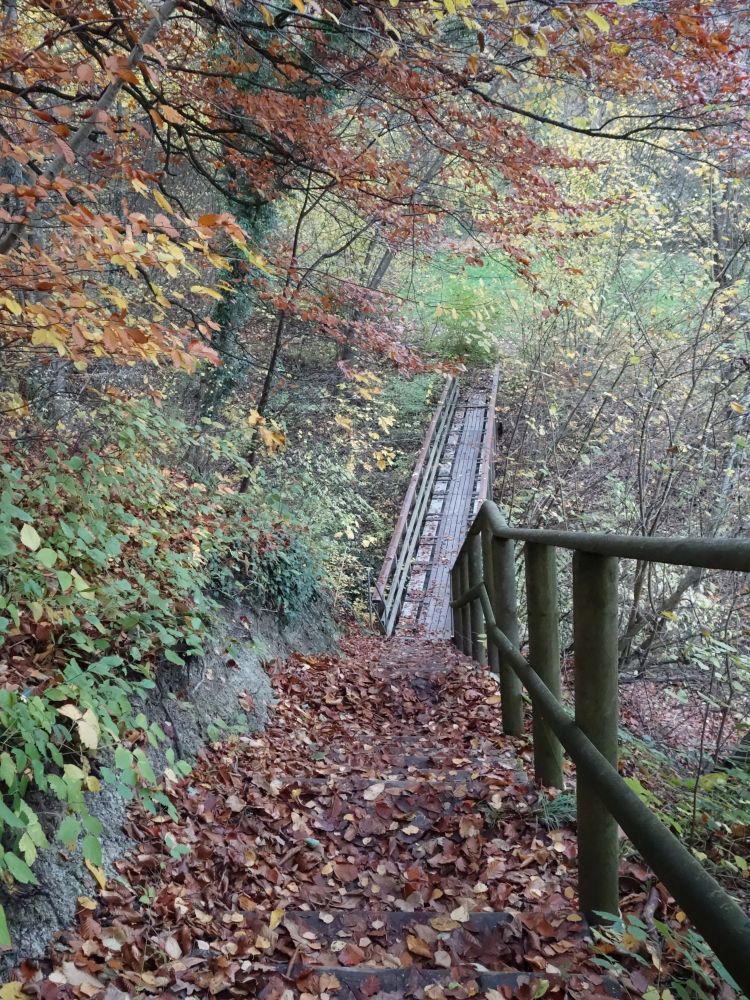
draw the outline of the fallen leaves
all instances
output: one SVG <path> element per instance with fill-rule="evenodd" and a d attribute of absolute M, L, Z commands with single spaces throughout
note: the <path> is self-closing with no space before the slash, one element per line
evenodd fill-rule
<path fill-rule="evenodd" d="M 375 783 L 366 789 L 362 796 L 366 801 L 371 802 L 377 800 L 385 790 L 385 783 Z"/>
<path fill-rule="evenodd" d="M 126 994 L 156 995 L 257 996 L 265 1000 L 352 999 L 347 977 L 356 974 L 358 1000 L 387 994 L 380 973 L 401 976 L 398 995 L 461 1000 L 480 993 L 475 969 L 520 971 L 525 977 L 513 997 L 536 996 L 530 974 L 550 976 L 546 997 L 593 997 L 601 976 L 593 966 L 575 904 L 575 841 L 570 830 L 543 831 L 534 818 L 535 791 L 524 775 L 531 767 L 525 742 L 502 736 L 493 678 L 442 646 L 437 659 L 432 648 L 359 639 L 344 658 L 292 658 L 274 671 L 277 705 L 268 731 L 205 749 L 191 777 L 170 782 L 165 790 L 178 819 L 134 810 L 127 829 L 137 848 L 117 865 L 123 881 L 106 882 L 100 869 L 89 865 L 102 891 L 98 899 L 80 898 L 77 930 L 66 934 L 67 953 L 55 951 L 53 973 L 32 984 L 42 1000 L 87 997 L 106 989 L 117 1000 Z M 445 983 L 419 980 L 424 969 L 446 978 Z M 168 844 L 186 845 L 190 853 L 172 856 Z M 580 978 L 564 978 L 563 966 Z"/>

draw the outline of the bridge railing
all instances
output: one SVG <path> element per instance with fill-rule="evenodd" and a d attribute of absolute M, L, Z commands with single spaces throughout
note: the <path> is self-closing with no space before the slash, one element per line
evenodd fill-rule
<path fill-rule="evenodd" d="M 446 440 L 449 433 L 458 397 L 458 384 L 456 378 L 448 377 L 422 444 L 383 564 L 373 588 L 372 601 L 384 633 L 391 636 L 398 620 L 413 561 L 432 494 Z"/>
<path fill-rule="evenodd" d="M 591 923 L 619 911 L 619 825 L 741 987 L 750 996 L 750 918 L 686 848 L 629 787 L 618 772 L 618 573 L 619 558 L 742 572 L 750 572 L 750 542 L 740 539 L 704 539 L 641 537 L 509 527 L 495 503 L 486 500 L 476 516 L 452 570 L 452 606 L 454 610 L 454 641 L 460 650 L 499 673 L 503 729 L 507 734 L 520 735 L 524 727 L 523 687 L 531 697 L 535 773 L 539 784 L 563 788 L 563 747 L 575 763 L 580 908 Z M 561 702 L 557 548 L 573 551 L 574 716 Z M 524 542 L 529 661 L 520 654 L 514 543 Z"/>

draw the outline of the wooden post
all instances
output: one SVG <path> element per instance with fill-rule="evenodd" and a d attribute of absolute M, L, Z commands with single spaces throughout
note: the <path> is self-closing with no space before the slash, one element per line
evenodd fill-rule
<path fill-rule="evenodd" d="M 465 607 L 452 609 L 453 635 L 453 642 L 461 652 L 466 652 L 463 648 L 463 620 L 465 612 Z M 452 601 L 456 601 L 462 596 L 461 589 L 461 577 L 459 565 L 457 561 L 451 571 L 451 597 Z"/>
<path fill-rule="evenodd" d="M 528 543 L 525 550 L 526 586 L 528 614 L 529 660 L 531 667 L 556 697 L 560 699 L 560 658 L 559 619 L 556 550 L 550 546 Z M 547 724 L 538 706 L 533 704 L 533 736 L 536 783 L 557 788 L 564 788 L 562 746 Z"/>
<path fill-rule="evenodd" d="M 484 522 L 481 533 L 482 559 L 485 584 L 490 602 L 494 614 L 497 604 L 495 590 L 496 581 L 494 567 L 494 554 L 493 535 L 489 526 Z M 499 676 L 500 672 L 500 652 L 488 633 L 487 640 L 487 661 L 492 672 Z"/>
<path fill-rule="evenodd" d="M 471 656 L 472 641 L 470 608 L 464 605 L 462 617 L 462 636 L 461 649 L 465 655 Z M 459 555 L 459 572 L 461 595 L 465 594 L 469 589 L 469 574 L 468 555 L 464 546 Z"/>
<path fill-rule="evenodd" d="M 478 662 L 483 665 L 487 665 L 487 650 L 485 620 L 480 597 L 470 601 L 470 614 L 472 638 L 471 655 Z M 482 549 L 481 538 L 479 534 L 469 536 L 467 543 L 470 588 L 483 580 Z"/>
<path fill-rule="evenodd" d="M 520 647 L 520 631 L 517 613 L 517 601 L 514 548 L 513 541 L 493 537 L 493 545 L 494 605 L 493 609 L 497 626 L 516 650 Z M 521 682 L 510 664 L 501 653 L 499 660 L 502 720 L 504 733 L 511 735 L 521 735 L 523 731 L 523 706 Z"/>
<path fill-rule="evenodd" d="M 575 552 L 573 559 L 574 645 L 575 665 L 575 722 L 613 766 L 617 766 L 618 748 L 618 560 L 614 557 Z M 619 913 L 618 869 L 619 865 L 618 824 L 583 775 L 579 773 L 577 783 L 577 815 L 580 906 L 589 923 L 602 922 L 597 913 Z"/>

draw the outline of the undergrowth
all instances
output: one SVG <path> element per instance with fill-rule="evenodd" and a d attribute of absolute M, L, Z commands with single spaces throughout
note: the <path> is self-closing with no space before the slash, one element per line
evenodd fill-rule
<path fill-rule="evenodd" d="M 114 749 L 112 766 L 100 772 L 126 799 L 138 796 L 147 809 L 170 808 L 143 749 L 131 750 L 120 741 L 124 734 L 141 729 L 153 745 L 165 735 L 138 710 L 138 703 L 154 685 L 153 673 L 161 659 L 180 666 L 189 658 L 203 653 L 211 619 L 225 598 L 274 609 L 291 620 L 323 596 L 321 555 L 313 530 L 288 508 L 281 493 L 268 497 L 259 476 L 251 477 L 250 491 L 237 495 L 222 470 L 242 470 L 242 459 L 226 438 L 203 429 L 199 446 L 214 453 L 214 471 L 201 482 L 192 482 L 176 470 L 173 457 L 198 437 L 147 400 L 128 404 L 106 401 L 96 413 L 98 430 L 84 439 L 56 442 L 40 452 L 19 453 L 3 464 L 0 503 L 0 668 L 2 675 L 0 703 L 0 878 L 9 891 L 15 883 L 36 884 L 32 866 L 51 838 L 71 850 L 80 839 L 87 863 L 101 865 L 101 822 L 89 812 L 85 793 L 100 791 L 100 781 L 92 772 L 92 755 L 107 746 Z M 32 804 L 43 792 L 62 802 L 65 815 L 56 830 L 45 829 Z M 0 906 L 0 946 L 10 944 L 4 912 Z"/>

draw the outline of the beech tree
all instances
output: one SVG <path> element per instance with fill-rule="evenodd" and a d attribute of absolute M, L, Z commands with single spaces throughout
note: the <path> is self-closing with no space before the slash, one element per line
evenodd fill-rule
<path fill-rule="evenodd" d="M 740 100 L 748 88 L 731 28 L 745 17 L 728 3 L 686 11 L 623 2 L 549 8 L 532 2 L 340 4 L 324 9 L 304 4 L 165 2 L 160 8 L 118 0 L 106 12 L 85 0 L 67 7 L 23 2 L 6 6 L 0 61 L 2 109 L 2 335 L 7 357 L 20 363 L 30 348 L 44 359 L 57 354 L 82 365 L 90 356 L 153 360 L 165 352 L 179 366 L 216 358 L 209 344 L 216 327 L 199 302 L 231 291 L 221 278 L 237 255 L 251 273 L 266 271 L 278 308 L 289 311 L 296 259 L 280 246 L 278 259 L 260 260 L 231 214 L 300 192 L 335 200 L 374 228 L 384 252 L 429 239 L 446 219 L 456 220 L 456 190 L 471 191 L 460 210 L 460 226 L 526 268 L 528 260 L 515 241 L 554 212 L 573 215 L 581 209 L 562 194 L 555 173 L 587 164 L 540 140 L 537 124 L 582 134 L 682 148 L 723 158 L 744 128 Z M 556 115 L 525 97 L 525 81 L 556 76 L 607 99 L 590 121 Z M 211 212 L 189 209 L 187 191 L 195 183 L 214 204 Z M 639 92 L 638 111 L 617 110 L 617 97 Z M 101 212 L 102 192 L 115 186 L 117 207 Z"/>

